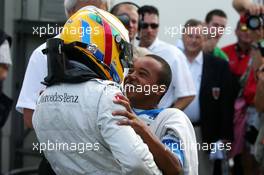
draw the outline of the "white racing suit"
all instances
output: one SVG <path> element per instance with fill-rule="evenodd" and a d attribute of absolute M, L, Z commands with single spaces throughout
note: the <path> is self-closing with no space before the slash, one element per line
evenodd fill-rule
<path fill-rule="evenodd" d="M 190 121 L 186 115 L 181 111 L 177 109 L 173 108 L 169 108 L 165 109 L 143 110 L 134 109 L 134 111 L 138 117 L 145 121 L 150 127 L 153 133 L 159 138 L 161 142 L 169 148 L 178 158 L 182 166 L 184 171 L 184 175 L 198 175 L 198 163 L 197 144 L 194 129 Z"/>
<path fill-rule="evenodd" d="M 126 110 L 122 106 L 113 103 L 114 96 L 122 91 L 112 82 L 93 79 L 79 84 L 62 84 L 49 87 L 42 93 L 38 100 L 36 109 L 33 116 L 33 125 L 39 142 L 39 149 L 43 150 L 46 157 L 57 175 L 76 175 L 87 174 L 106 175 L 116 174 L 155 175 L 161 173 L 154 161 L 153 157 L 148 148 L 148 147 L 130 126 L 118 126 L 116 122 L 125 117 L 119 116 L 112 116 L 112 112 L 116 110 Z"/>

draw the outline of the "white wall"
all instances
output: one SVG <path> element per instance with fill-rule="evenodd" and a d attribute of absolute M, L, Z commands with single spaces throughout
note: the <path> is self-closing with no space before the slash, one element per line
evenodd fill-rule
<path fill-rule="evenodd" d="M 139 5 L 153 5 L 159 9 L 160 15 L 160 26 L 161 24 L 159 35 L 160 38 L 172 44 L 175 44 L 177 38 L 180 38 L 180 35 L 172 37 L 165 33 L 165 28 L 168 27 L 183 25 L 188 19 L 193 18 L 200 20 L 204 20 L 206 14 L 211 10 L 217 8 L 221 9 L 227 13 L 228 19 L 228 26 L 230 26 L 233 31 L 239 18 L 239 16 L 233 8 L 232 5 L 232 0 L 174 0 L 135 0 L 133 1 L 129 0 Z M 233 33 L 230 35 L 225 35 L 220 41 L 219 46 L 221 46 L 237 41 Z M 125 0 L 114 0 L 114 4 L 119 2 L 123 2 Z"/>

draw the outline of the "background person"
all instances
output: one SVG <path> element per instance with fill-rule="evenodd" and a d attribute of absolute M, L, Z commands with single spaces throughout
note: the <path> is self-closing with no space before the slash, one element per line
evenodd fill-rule
<path fill-rule="evenodd" d="M 260 167 L 259 172 L 260 170 L 263 174 L 264 172 L 264 144 L 264 128 L 263 99 L 264 90 L 263 87 L 263 75 L 264 59 L 264 55 L 262 54 L 264 49 L 260 43 L 263 42 L 264 36 L 263 27 L 256 31 L 255 36 L 254 38 L 258 38 L 253 44 L 252 50 L 251 54 L 253 58 L 253 69 L 255 70 L 255 74 L 257 82 L 256 94 L 255 99 L 255 103 L 256 107 L 259 112 L 260 121 L 259 124 L 259 130 L 257 138 L 255 144 L 255 157 L 258 162 Z"/>
<path fill-rule="evenodd" d="M 208 31 L 208 35 L 205 36 L 203 50 L 207 53 L 211 53 L 216 57 L 218 57 L 227 61 L 228 61 L 228 57 L 217 45 L 222 36 L 223 36 L 224 32 L 227 22 L 227 16 L 225 12 L 223 10 L 219 9 L 214 9 L 207 13 L 206 17 L 205 18 L 205 24 L 204 28 L 206 27 Z M 184 50 L 184 46 L 181 38 L 176 42 L 176 46 L 183 51 Z"/>
<path fill-rule="evenodd" d="M 250 111 L 255 111 L 254 99 L 256 90 L 256 84 L 254 76 L 254 71 L 251 67 L 252 60 L 250 54 L 251 49 L 251 45 L 253 41 L 251 37 L 251 32 L 248 28 L 246 24 L 239 19 L 235 32 L 237 37 L 237 42 L 233 44 L 226 46 L 221 49 L 229 56 L 229 66 L 232 74 L 233 80 L 234 98 L 236 99 L 235 108 L 235 114 L 244 114 L 244 116 L 239 116 L 245 118 L 253 113 Z M 245 136 L 245 128 L 242 132 L 239 128 L 241 128 L 243 124 L 235 123 L 234 132 L 235 137 L 234 138 L 234 142 L 232 146 L 232 150 L 230 154 L 231 157 L 234 157 L 234 161 L 233 174 L 244 174 L 243 167 L 243 156 L 245 156 L 245 148 L 246 140 L 250 140 L 253 144 L 255 140 L 252 141 L 252 136 L 249 138 Z M 237 108 L 237 104 L 241 103 L 243 100 L 243 108 Z M 234 121 L 240 121 L 237 119 L 238 115 L 237 115 L 234 116 Z M 240 113 L 241 109 L 249 112 Z M 253 132 L 249 130 L 247 133 Z"/>
<path fill-rule="evenodd" d="M 138 57 L 144 56 L 151 53 L 145 48 L 137 46 L 135 44 L 136 34 L 137 36 L 138 31 L 141 26 L 141 21 L 139 18 L 138 10 L 140 7 L 136 4 L 132 2 L 122 2 L 117 4 L 111 8 L 110 12 L 116 16 L 120 16 L 120 17 L 125 15 L 129 18 L 128 25 L 125 27 L 128 29 L 129 33 L 129 37 L 130 41 L 133 45 L 133 55 L 135 58 Z"/>
<path fill-rule="evenodd" d="M 233 103 L 231 91 L 231 74 L 228 65 L 226 61 L 216 57 L 214 55 L 203 52 L 203 47 L 204 37 L 202 33 L 196 32 L 191 33 L 186 33 L 182 35 L 185 50 L 184 51 L 187 58 L 188 65 L 195 83 L 198 94 L 189 106 L 183 112 L 190 118 L 195 130 L 197 141 L 200 145 L 207 144 L 214 144 L 218 146 L 228 143 L 233 139 Z M 207 175 L 227 173 L 222 168 L 225 163 L 225 150 L 218 150 L 218 154 L 213 154 L 214 150 L 204 150 L 202 148 L 198 149 L 199 167 L 199 174 Z M 191 19 L 186 22 L 184 26 L 188 29 L 195 31 L 196 27 L 202 29 L 203 25 L 200 21 Z"/>
<path fill-rule="evenodd" d="M 264 172 L 264 132 L 264 106 L 263 102 L 264 96 L 264 59 L 262 56 L 263 62 L 263 64 L 259 67 L 259 71 L 257 73 L 257 85 L 255 102 L 257 110 L 260 112 L 260 127 L 259 132 L 255 145 L 256 150 L 255 151 L 255 155 L 256 159 L 260 165 L 261 171 Z"/>
<path fill-rule="evenodd" d="M 205 38 L 204 44 L 203 48 L 204 52 L 212 53 L 215 57 L 218 57 L 228 61 L 228 57 L 227 56 L 217 45 L 222 36 L 223 36 L 224 30 L 226 28 L 227 20 L 227 16 L 225 12 L 223 10 L 219 9 L 214 9 L 207 13 L 205 20 L 206 26 L 208 27 L 209 31 L 214 31 L 213 33 L 209 33 Z"/>
<path fill-rule="evenodd" d="M 252 67 L 254 71 L 257 81 L 256 93 L 255 100 L 255 105 L 258 110 L 259 110 L 260 100 L 261 95 L 263 91 L 261 84 L 263 84 L 258 79 L 260 74 L 259 73 L 260 68 L 263 63 L 263 54 L 260 53 L 261 48 L 259 44 L 260 44 L 264 37 L 263 29 L 263 25 L 264 24 L 260 25 L 258 29 L 251 31 L 251 37 L 253 41 L 252 46 L 253 46 L 250 54 L 253 59 L 253 62 Z M 233 6 L 241 16 L 248 15 L 246 16 L 253 15 L 258 16 L 264 14 L 264 2 L 262 1 L 237 0 L 233 0 Z M 262 140 L 264 136 L 263 135 L 264 126 L 263 123 L 263 114 L 259 113 L 260 118 L 259 127 L 259 131 L 258 136 L 256 140 L 254 148 L 255 156 L 258 162 L 259 162 L 263 172 L 264 172 L 263 168 L 264 162 L 263 152 L 264 148 Z M 259 170 L 255 163 L 254 164 L 250 166 L 254 168 L 249 169 L 250 172 L 259 173 Z M 262 101 L 261 99 L 261 103 L 263 103 Z M 261 109 L 260 112 L 262 112 Z"/>
<path fill-rule="evenodd" d="M 139 37 L 140 39 L 139 46 L 144 47 L 151 51 L 153 53 L 165 59 L 169 64 L 172 71 L 172 82 L 166 94 L 162 98 L 159 104 L 159 107 L 162 108 L 174 107 L 182 110 L 186 108 L 190 103 L 193 99 L 195 95 L 195 90 L 192 78 L 188 69 L 184 54 L 176 47 L 162 41 L 158 39 L 159 25 L 159 13 L 157 7 L 145 5 L 139 9 L 139 15 L 143 22 L 139 32 Z"/>
<path fill-rule="evenodd" d="M 1 30 L 0 31 L 0 127 L 1 129 L 4 125 L 7 119 L 12 106 L 13 100 L 12 100 L 7 96 L 4 94 L 3 89 L 3 84 L 8 75 L 9 68 L 12 64 L 10 52 L 11 41 L 11 37 L 9 37 L 6 33 Z"/>

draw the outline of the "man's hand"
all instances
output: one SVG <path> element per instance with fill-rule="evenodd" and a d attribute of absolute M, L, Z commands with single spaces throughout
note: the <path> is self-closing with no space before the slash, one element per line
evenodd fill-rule
<path fill-rule="evenodd" d="M 238 12 L 242 15 L 246 13 L 247 12 L 251 13 L 249 14 L 252 15 L 258 15 L 262 13 L 264 13 L 264 6 L 259 4 L 256 4 L 252 2 L 249 0 L 233 0 L 233 6 L 237 11 Z"/>
<path fill-rule="evenodd" d="M 141 136 L 142 140 L 148 145 L 150 151 L 153 155 L 155 161 L 157 165 L 164 175 L 169 175 L 173 174 L 178 175 L 182 173 L 182 167 L 181 167 L 179 159 L 169 150 L 162 144 L 157 136 L 151 132 L 150 128 L 134 114 L 131 107 L 129 103 L 129 100 L 121 94 L 117 94 L 114 100 L 113 101 L 114 103 L 119 104 L 125 107 L 127 111 L 115 111 L 111 114 L 115 116 L 120 115 L 126 117 L 127 119 L 122 120 L 118 122 L 118 125 L 128 125 L 132 127 L 139 136 Z"/>
<path fill-rule="evenodd" d="M 245 6 L 246 12 L 247 10 L 250 14 L 251 15 L 257 15 L 264 14 L 264 6 L 262 5 L 257 4 L 253 3 L 246 3 Z"/>
<path fill-rule="evenodd" d="M 151 132 L 148 126 L 136 116 L 133 112 L 128 99 L 124 96 L 122 94 L 118 94 L 114 97 L 116 98 L 112 101 L 116 104 L 119 104 L 125 107 L 126 109 L 126 111 L 123 110 L 115 111 L 112 113 L 114 116 L 120 115 L 126 117 L 127 119 L 120 120 L 117 124 L 120 125 L 128 125 L 132 127 L 138 135 L 140 135 L 144 141 L 145 136 L 149 134 L 151 134 Z"/>

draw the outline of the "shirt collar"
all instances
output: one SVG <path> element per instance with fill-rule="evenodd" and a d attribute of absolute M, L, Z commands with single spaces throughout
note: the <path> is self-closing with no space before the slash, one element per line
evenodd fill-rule
<path fill-rule="evenodd" d="M 154 109 L 149 110 L 145 110 L 137 109 L 133 108 L 134 113 L 138 116 L 142 115 L 146 115 L 149 116 L 150 119 L 154 119 L 158 116 L 160 112 L 164 110 L 164 108 Z"/>
<path fill-rule="evenodd" d="M 159 41 L 158 37 L 156 37 L 156 38 L 152 44 L 147 48 L 150 50 L 152 50 L 158 45 Z"/>
<path fill-rule="evenodd" d="M 201 50 L 200 52 L 196 57 L 194 61 L 201 65 L 203 64 L 203 53 Z"/>
<path fill-rule="evenodd" d="M 192 65 L 194 63 L 201 65 L 203 64 L 203 53 L 201 50 L 200 52 L 195 58 L 193 61 L 194 62 L 190 62 L 186 56 L 187 62 L 190 64 L 188 65 Z"/>

